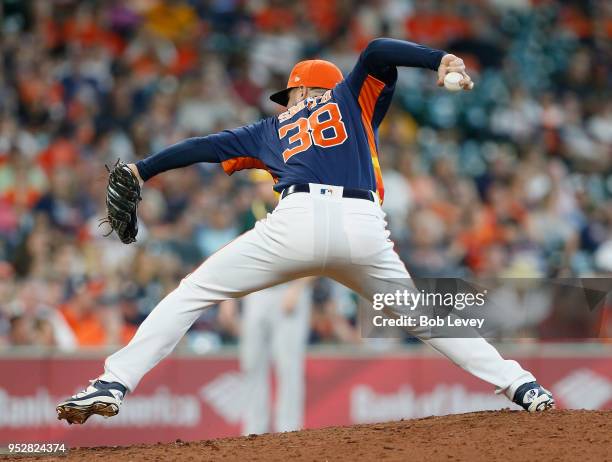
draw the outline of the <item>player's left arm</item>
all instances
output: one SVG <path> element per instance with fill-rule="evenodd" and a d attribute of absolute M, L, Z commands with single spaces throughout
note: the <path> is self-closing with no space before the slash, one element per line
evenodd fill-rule
<path fill-rule="evenodd" d="M 256 153 L 260 152 L 267 121 L 264 119 L 256 123 L 206 136 L 189 138 L 168 147 L 129 166 L 136 175 L 141 183 L 165 171 L 185 167 L 197 163 L 219 163 L 228 174 L 240 169 L 253 167 L 264 168 L 263 162 L 259 159 Z"/>

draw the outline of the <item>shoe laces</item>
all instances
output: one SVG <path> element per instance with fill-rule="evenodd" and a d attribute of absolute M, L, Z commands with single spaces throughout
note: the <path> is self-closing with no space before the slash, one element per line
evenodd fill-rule
<path fill-rule="evenodd" d="M 75 398 L 80 398 L 86 395 L 100 391 L 93 384 L 100 379 L 93 379 L 89 380 L 90 384 L 87 388 L 78 393 L 73 396 Z M 122 401 L 124 397 L 123 393 L 119 390 L 112 388 L 107 389 L 117 400 Z"/>
<path fill-rule="evenodd" d="M 98 390 L 92 385 L 96 382 L 96 379 L 93 380 L 89 380 L 90 384 L 87 388 L 78 393 L 73 396 L 76 398 L 80 398 L 86 395 L 94 392 Z"/>

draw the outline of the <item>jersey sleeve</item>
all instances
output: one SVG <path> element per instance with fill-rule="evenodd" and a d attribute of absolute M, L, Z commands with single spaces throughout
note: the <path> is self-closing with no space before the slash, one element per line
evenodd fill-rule
<path fill-rule="evenodd" d="M 258 157 L 265 131 L 265 119 L 254 124 L 202 137 L 195 137 L 187 139 L 166 148 L 140 161 L 136 165 L 143 180 L 145 181 L 162 172 L 202 162 L 215 163 L 220 163 L 225 172 L 231 175 L 235 171 L 247 168 L 265 168 L 264 164 Z"/>
<path fill-rule="evenodd" d="M 397 71 L 395 67 L 391 67 L 385 70 L 384 76 L 379 73 L 376 75 L 370 73 L 360 57 L 350 74 L 337 86 L 335 91 L 342 93 L 355 100 L 358 104 L 361 114 L 363 122 L 375 129 L 379 126 L 390 105 L 393 95 L 397 78 Z"/>
<path fill-rule="evenodd" d="M 353 91 L 358 92 L 362 82 L 367 75 L 373 76 L 387 85 L 393 85 L 397 78 L 397 67 L 413 67 L 437 70 L 446 52 L 407 41 L 385 38 L 379 38 L 370 42 L 360 55 L 355 67 L 346 80 Z"/>
<path fill-rule="evenodd" d="M 267 120 L 265 119 L 256 123 L 230 130 L 223 131 L 208 137 L 223 169 L 229 175 L 239 170 L 251 168 L 259 168 L 266 169 L 265 163 L 258 157 L 261 151 L 266 130 L 266 126 Z"/>
<path fill-rule="evenodd" d="M 370 42 L 360 55 L 356 64 L 344 81 L 339 84 L 348 88 L 353 96 L 358 102 L 362 112 L 375 128 L 380 124 L 390 104 L 397 79 L 397 66 L 413 67 L 437 70 L 444 55 L 444 51 L 429 48 L 425 46 L 406 41 L 384 38 L 379 38 Z"/>

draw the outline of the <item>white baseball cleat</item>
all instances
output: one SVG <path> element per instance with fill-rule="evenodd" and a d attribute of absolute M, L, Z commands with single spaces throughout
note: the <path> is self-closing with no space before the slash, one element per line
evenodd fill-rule
<path fill-rule="evenodd" d="M 70 424 L 76 423 L 81 424 L 85 423 L 90 416 L 96 414 L 105 417 L 111 417 L 118 414 L 120 406 L 127 392 L 127 388 L 118 382 L 106 382 L 99 380 L 93 380 L 90 385 L 85 390 L 74 395 L 65 401 L 59 404 L 56 408 L 59 420 L 65 419 Z"/>
<path fill-rule="evenodd" d="M 544 388 L 536 382 L 530 382 L 520 386 L 516 391 L 513 400 L 514 403 L 518 404 L 529 412 L 541 412 L 555 407 L 555 402 L 552 393 Z"/>

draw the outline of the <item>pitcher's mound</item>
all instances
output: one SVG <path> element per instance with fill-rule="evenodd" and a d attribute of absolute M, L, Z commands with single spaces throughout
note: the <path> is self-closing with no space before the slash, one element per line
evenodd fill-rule
<path fill-rule="evenodd" d="M 612 411 L 549 411 L 541 414 L 504 410 L 454 415 L 376 424 L 336 427 L 287 433 L 222 439 L 198 442 L 184 442 L 111 448 L 106 447 L 75 449 L 66 457 L 57 458 L 58 461 L 86 460 L 133 461 L 312 461 L 495 461 L 612 461 Z"/>

